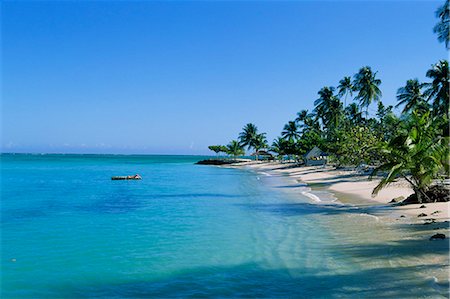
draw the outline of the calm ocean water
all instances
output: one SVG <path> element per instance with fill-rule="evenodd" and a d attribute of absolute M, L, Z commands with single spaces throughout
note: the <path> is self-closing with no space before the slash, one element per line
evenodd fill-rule
<path fill-rule="evenodd" d="M 299 185 L 284 178 L 241 170 L 193 165 L 200 157 L 171 156 L 60 155 L 2 155 L 1 208 L 1 298 L 73 298 L 96 297 L 112 298 L 135 297 L 278 297 L 386 297 L 399 298 L 425 296 L 448 297 L 448 284 L 436 280 L 446 269 L 425 264 L 423 260 L 426 254 L 446 255 L 449 247 L 435 242 L 432 252 L 425 252 L 423 246 L 411 251 L 414 241 L 409 230 L 391 229 L 359 210 L 312 204 L 312 199 L 291 192 Z M 112 175 L 128 175 L 136 173 L 142 176 L 142 181 L 110 181 Z"/>

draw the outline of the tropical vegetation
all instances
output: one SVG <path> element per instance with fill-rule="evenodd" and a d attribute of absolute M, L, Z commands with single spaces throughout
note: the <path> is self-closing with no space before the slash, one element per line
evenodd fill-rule
<path fill-rule="evenodd" d="M 316 146 L 329 153 L 329 160 L 337 167 L 344 166 L 372 165 L 374 169 L 372 176 L 381 177 L 381 181 L 373 191 L 374 196 L 383 188 L 401 177 L 411 185 L 419 202 L 431 200 L 427 194 L 430 187 L 441 180 L 449 177 L 449 95 L 450 94 L 448 60 L 440 60 L 423 72 L 430 81 L 421 83 L 417 78 L 408 79 L 404 86 L 398 88 L 396 108 L 401 110 L 399 116 L 393 112 L 394 106 L 385 106 L 382 101 L 381 80 L 378 75 L 370 66 L 363 66 L 352 76 L 346 76 L 338 81 L 337 86 L 325 86 L 318 91 L 312 112 L 305 110 L 298 112 L 296 118 L 287 122 L 280 134 L 269 147 L 265 133 L 260 133 L 256 125 L 252 123 L 245 125 L 237 140 L 233 140 L 227 147 L 213 146 L 209 148 L 217 153 L 222 151 L 234 157 L 245 154 L 244 147 L 251 151 L 257 160 L 261 149 L 273 152 L 279 160 L 295 160 L 300 163 L 304 155 Z M 435 12 L 440 21 L 434 28 L 439 40 L 449 47 L 449 0 Z M 369 113 L 369 108 L 376 103 L 376 113 L 372 117 Z"/>

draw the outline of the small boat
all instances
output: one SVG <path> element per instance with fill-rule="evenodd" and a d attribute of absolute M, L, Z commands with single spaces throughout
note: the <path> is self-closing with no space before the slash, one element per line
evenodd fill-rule
<path fill-rule="evenodd" d="M 140 180 L 142 179 L 140 175 L 136 174 L 137 175 L 129 176 L 115 176 L 111 177 L 111 180 Z"/>

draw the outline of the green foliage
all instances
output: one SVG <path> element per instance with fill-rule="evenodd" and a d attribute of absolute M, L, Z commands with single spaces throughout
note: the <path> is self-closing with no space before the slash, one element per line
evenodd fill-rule
<path fill-rule="evenodd" d="M 433 65 L 431 69 L 427 71 L 426 76 L 432 80 L 432 82 L 424 84 L 427 88 L 424 94 L 427 96 L 428 100 L 432 102 L 433 114 L 437 116 L 449 116 L 449 95 L 450 91 L 449 78 L 449 68 L 447 60 L 440 60 L 439 62 Z"/>
<path fill-rule="evenodd" d="M 352 103 L 346 107 L 345 110 L 345 117 L 349 120 L 351 124 L 362 124 L 363 120 L 362 113 L 359 108 L 359 107 L 356 103 Z"/>
<path fill-rule="evenodd" d="M 429 110 L 428 105 L 426 102 L 425 97 L 422 92 L 422 88 L 426 85 L 424 83 L 420 83 L 417 79 L 412 79 L 407 81 L 405 86 L 398 89 L 397 93 L 397 97 L 398 103 L 396 106 L 397 107 L 404 105 L 402 113 L 407 113 L 413 110 L 418 108 L 424 111 Z"/>
<path fill-rule="evenodd" d="M 340 118 L 342 114 L 342 104 L 339 99 L 339 98 L 334 95 L 334 87 L 324 87 L 318 92 L 319 98 L 314 102 L 315 108 L 315 112 L 319 118 L 321 118 L 323 124 L 325 128 L 329 129 L 337 127 Z"/>
<path fill-rule="evenodd" d="M 338 96 L 342 99 L 344 96 L 344 108 L 346 105 L 346 100 L 348 95 L 352 96 L 355 89 L 351 80 L 351 77 L 347 76 L 348 77 L 344 77 L 341 81 L 340 79 L 339 84 L 337 88 L 338 90 Z"/>
<path fill-rule="evenodd" d="M 268 146 L 267 140 L 265 136 L 267 134 L 263 133 L 260 133 L 255 136 L 252 142 L 252 145 L 255 150 L 255 152 L 259 151 L 261 149 L 267 148 Z"/>
<path fill-rule="evenodd" d="M 380 151 L 384 154 L 386 161 L 374 170 L 372 176 L 381 171 L 385 171 L 383 178 L 373 191 L 375 196 L 380 190 L 400 177 L 404 178 L 410 183 L 416 194 L 420 202 L 428 197 L 425 193 L 432 182 L 441 173 L 448 173 L 449 167 L 449 138 L 441 135 L 439 129 L 436 125 L 436 120 L 432 118 L 430 112 L 422 113 L 416 109 L 402 124 L 402 127 L 396 136 L 390 140 L 379 145 Z"/>
<path fill-rule="evenodd" d="M 362 163 L 370 164 L 380 160 L 382 157 L 376 147 L 381 141 L 380 135 L 373 129 L 366 125 L 352 125 L 338 132 L 338 139 L 335 143 L 334 158 L 337 160 L 338 164 L 353 165 L 358 165 Z"/>
<path fill-rule="evenodd" d="M 381 80 L 377 79 L 376 76 L 377 72 L 374 73 L 369 66 L 366 66 L 361 68 L 357 74 L 355 74 L 353 84 L 356 92 L 358 92 L 355 98 L 355 100 L 359 101 L 361 107 L 366 107 L 366 119 L 368 116 L 368 108 L 370 104 L 374 101 L 376 102 L 380 100 L 382 93 L 379 87 Z"/>
<path fill-rule="evenodd" d="M 450 15 L 449 0 L 446 0 L 443 6 L 439 7 L 436 12 L 436 16 L 440 19 L 433 29 L 434 32 L 438 35 L 438 39 L 440 42 L 444 42 L 447 49 L 449 49 L 449 45 L 450 31 L 449 29 L 450 25 Z"/>
<path fill-rule="evenodd" d="M 305 130 L 300 139 L 297 145 L 296 150 L 296 154 L 300 155 L 304 155 L 305 154 L 317 145 L 320 148 L 325 149 L 324 144 L 326 143 L 325 142 L 320 131 L 316 129 L 311 129 L 313 130 Z"/>
<path fill-rule="evenodd" d="M 239 135 L 239 139 L 241 146 L 247 146 L 248 148 L 249 149 L 253 147 L 255 138 L 258 133 L 258 129 L 257 129 L 256 125 L 252 124 L 253 123 L 248 123 L 248 124 L 244 126 L 243 130 Z"/>
<path fill-rule="evenodd" d="M 221 152 L 227 152 L 225 151 L 224 150 L 224 146 L 218 145 L 212 145 L 207 147 L 209 148 L 207 149 L 211 149 L 209 150 L 216 152 L 214 153 L 219 154 Z"/>
<path fill-rule="evenodd" d="M 287 146 L 287 140 L 283 138 L 279 137 L 277 137 L 273 142 L 271 148 L 270 146 L 270 150 L 278 155 L 278 157 L 281 157 L 287 154 L 286 152 Z"/>
<path fill-rule="evenodd" d="M 237 140 L 233 140 L 226 146 L 227 154 L 228 154 L 235 158 L 238 156 L 241 156 L 245 154 L 245 150 L 244 149 Z"/>
<path fill-rule="evenodd" d="M 301 136 L 299 132 L 298 133 L 298 128 L 296 122 L 294 121 L 289 121 L 288 124 L 285 125 L 283 130 L 282 133 L 282 137 L 292 141 L 296 141 Z"/>

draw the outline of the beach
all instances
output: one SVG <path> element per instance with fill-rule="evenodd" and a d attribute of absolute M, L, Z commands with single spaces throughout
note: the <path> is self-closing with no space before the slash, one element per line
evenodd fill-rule
<path fill-rule="evenodd" d="M 331 166 L 296 166 L 289 163 L 284 163 L 274 162 L 268 163 L 252 161 L 238 164 L 236 167 L 241 168 L 241 167 L 258 171 L 270 172 L 288 177 L 304 183 L 314 190 L 325 190 L 335 195 L 339 202 L 355 205 L 376 206 L 386 206 L 390 209 L 383 209 L 381 214 L 385 218 L 391 219 L 402 216 L 412 223 L 433 221 L 440 222 L 449 221 L 450 202 L 440 202 L 423 204 L 393 205 L 392 200 L 400 201 L 406 198 L 415 192 L 408 185 L 406 181 L 400 180 L 391 184 L 382 190 L 375 196 L 372 195 L 372 191 L 381 179 L 377 178 L 369 179 L 369 173 L 364 173 L 349 169 L 337 169 Z M 421 214 L 426 214 L 426 216 L 418 217 Z"/>

